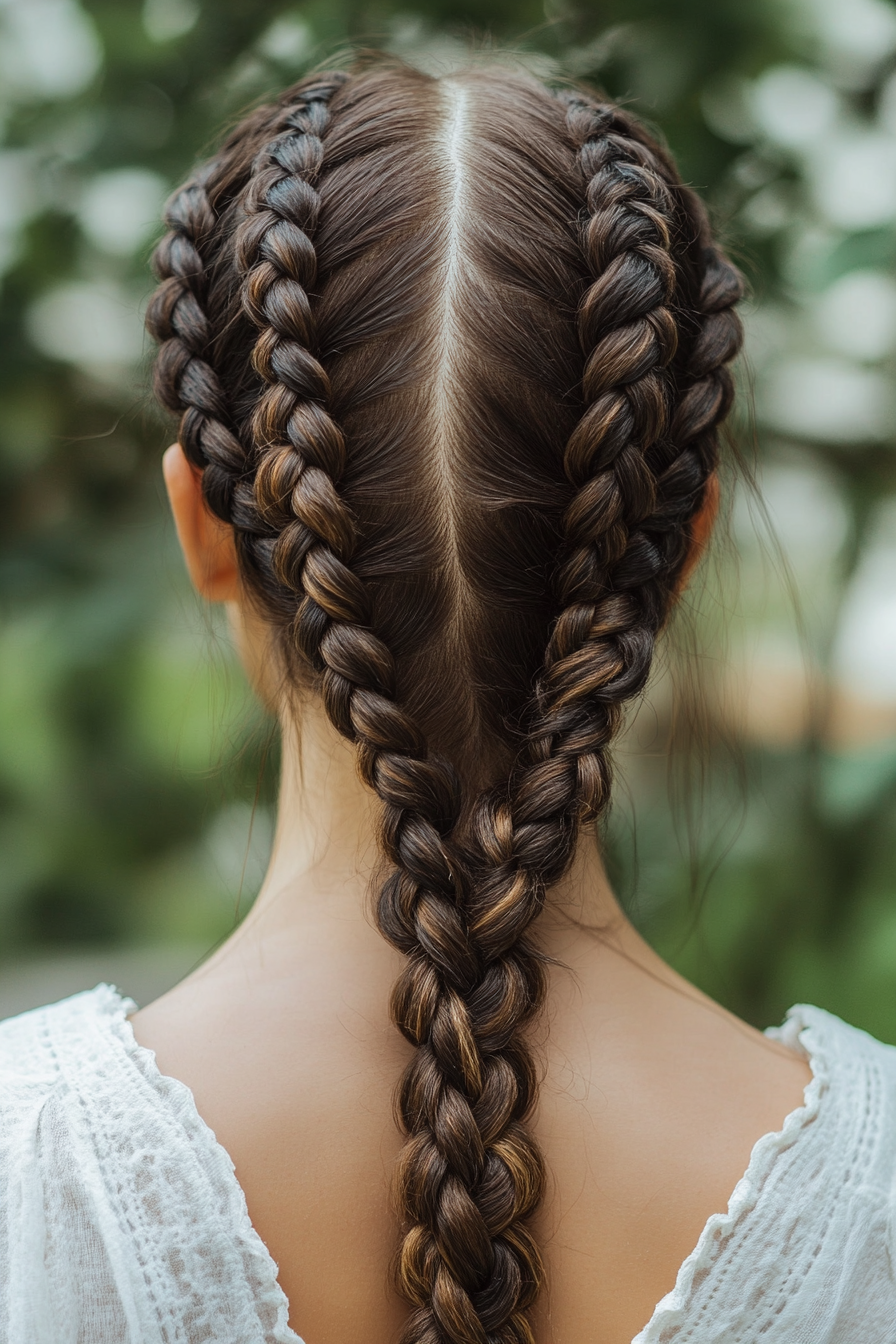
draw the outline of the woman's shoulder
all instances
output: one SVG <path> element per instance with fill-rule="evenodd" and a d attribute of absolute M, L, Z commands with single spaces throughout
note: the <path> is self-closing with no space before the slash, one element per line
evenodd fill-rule
<path fill-rule="evenodd" d="M 88 1338 L 125 1344 L 158 1344 L 172 1338 L 214 1338 L 224 1344 L 282 1344 L 296 1339 L 287 1326 L 287 1308 L 276 1282 L 276 1268 L 252 1228 L 231 1161 L 197 1114 L 191 1094 L 183 1085 L 158 1073 L 153 1054 L 136 1043 L 128 1018 L 136 1006 L 108 985 L 0 1022 L 0 1267 L 0 1341 L 56 1344 L 60 1338 Z"/>

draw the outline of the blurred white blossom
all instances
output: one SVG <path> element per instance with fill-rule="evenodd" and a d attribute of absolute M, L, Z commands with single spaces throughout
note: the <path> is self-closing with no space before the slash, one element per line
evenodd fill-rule
<path fill-rule="evenodd" d="M 802 147 L 816 141 L 830 130 L 837 118 L 839 100 L 834 90 L 813 72 L 801 66 L 783 65 L 770 68 L 755 81 L 749 99 L 752 115 L 756 124 L 773 143 L 790 148 Z"/>
<path fill-rule="evenodd" d="M 38 206 L 39 197 L 32 156 L 27 150 L 0 150 L 0 275 L 4 272 L 16 258 L 22 226 Z"/>
<path fill-rule="evenodd" d="M 819 40 L 829 69 L 843 86 L 854 89 L 864 88 L 881 64 L 896 50 L 896 9 L 884 0 L 795 0 L 804 31 Z"/>
<path fill-rule="evenodd" d="M 76 281 L 53 288 L 33 304 L 27 315 L 26 325 L 29 337 L 38 349 L 52 358 L 73 364 L 92 372 L 118 369 L 133 364 L 143 352 L 143 330 L 137 304 L 131 295 L 121 287 L 112 283 Z"/>
<path fill-rule="evenodd" d="M 878 371 L 855 366 L 844 360 L 806 357 L 792 359 L 768 369 L 758 389 L 758 411 L 765 425 L 778 431 L 823 442 L 842 444 L 860 443 L 884 439 L 896 432 L 896 393 L 890 380 Z"/>
<path fill-rule="evenodd" d="M 422 15 L 405 12 L 391 15 L 387 23 L 388 35 L 385 49 L 427 73 L 441 75 L 463 64 L 469 55 L 468 45 L 461 38 L 442 31 L 434 30 L 431 25 Z"/>
<path fill-rule="evenodd" d="M 838 247 L 842 242 L 842 233 L 803 210 L 795 210 L 786 233 L 781 240 L 785 242 L 780 258 L 782 276 L 792 296 L 799 297 L 814 294 L 818 288 L 818 277 L 830 274 L 831 263 Z"/>
<path fill-rule="evenodd" d="M 837 484 L 821 466 L 806 454 L 795 461 L 770 464 L 763 469 L 761 480 L 762 497 L 775 532 L 797 576 L 817 579 L 820 569 L 825 569 L 833 563 L 845 539 L 849 522 L 848 513 Z M 744 526 L 736 512 L 735 525 L 742 537 L 754 528 L 753 521 Z"/>
<path fill-rule="evenodd" d="M 896 279 L 881 271 L 864 269 L 850 272 L 833 283 L 816 301 L 814 310 L 818 332 L 827 345 L 840 352 L 861 360 L 878 360 L 890 353 L 896 345 Z"/>
<path fill-rule="evenodd" d="M 78 211 L 78 219 L 87 236 L 102 249 L 113 254 L 128 255 L 158 227 L 160 210 L 169 189 L 160 175 L 143 168 L 134 167 L 115 170 L 95 176 L 86 187 Z"/>
<path fill-rule="evenodd" d="M 793 214 L 793 204 L 790 191 L 782 183 L 774 182 L 757 192 L 748 199 L 741 213 L 741 220 L 754 234 L 767 235 L 777 233 L 790 222 Z"/>
<path fill-rule="evenodd" d="M 894 72 L 884 84 L 878 102 L 878 119 L 881 127 L 896 137 L 896 72 Z"/>
<path fill-rule="evenodd" d="M 256 44 L 256 48 L 263 57 L 286 64 L 296 64 L 304 58 L 310 49 L 313 38 L 312 30 L 307 23 L 295 18 L 283 17 L 269 26 Z"/>
<path fill-rule="evenodd" d="M 192 0 L 145 0 L 143 8 L 142 19 L 144 28 L 151 41 L 161 43 L 173 40 L 184 35 L 192 29 L 198 20 L 200 12 L 199 4 Z"/>
<path fill-rule="evenodd" d="M 756 137 L 756 127 L 752 103 L 752 89 L 748 81 L 731 75 L 710 81 L 701 94 L 701 109 L 707 125 L 721 138 L 734 144 L 749 143 Z"/>
<path fill-rule="evenodd" d="M 0 90 L 5 97 L 34 98 L 64 98 L 78 93 L 90 84 L 100 67 L 103 53 L 96 29 L 92 21 L 76 0 L 0 0 Z"/>
<path fill-rule="evenodd" d="M 843 127 L 825 141 L 811 157 L 809 165 L 809 178 L 818 207 L 831 223 L 848 230 L 860 230 L 891 223 L 896 217 L 896 137 L 879 130 L 856 127 Z"/>
<path fill-rule="evenodd" d="M 834 648 L 833 669 L 838 678 L 853 692 L 877 700 L 896 700 L 896 501 L 890 499 L 880 508 L 871 537 L 863 552 L 862 560 L 846 595 Z"/>

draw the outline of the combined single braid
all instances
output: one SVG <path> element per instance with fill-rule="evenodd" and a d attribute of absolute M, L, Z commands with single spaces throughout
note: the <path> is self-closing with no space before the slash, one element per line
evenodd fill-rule
<path fill-rule="evenodd" d="M 529 1314 L 545 1273 L 529 1223 L 544 1190 L 543 1162 L 528 1125 L 538 1082 L 526 1031 L 544 1001 L 547 974 L 531 928 L 551 886 L 569 866 L 581 821 L 602 813 L 610 793 L 609 750 L 626 701 L 643 688 L 716 456 L 716 427 L 731 402 L 726 362 L 737 352 L 739 277 L 712 245 L 705 216 L 664 153 L 628 115 L 579 93 L 555 97 L 529 79 L 497 68 L 454 75 L 453 182 L 465 181 L 463 211 L 455 210 L 450 275 L 445 270 L 445 105 L 438 82 L 386 60 L 345 75 L 313 75 L 238 127 L 215 160 L 171 199 L 156 263 L 162 281 L 147 319 L 160 348 L 155 381 L 162 403 L 181 414 L 181 440 L 214 512 L 233 525 L 244 580 L 270 617 L 291 680 L 314 678 L 333 724 L 357 746 L 361 775 L 382 801 L 381 846 L 390 865 L 376 903 L 380 931 L 406 957 L 391 1003 L 394 1021 L 415 1050 L 397 1093 L 406 1140 L 396 1182 L 403 1233 L 397 1283 L 411 1305 L 403 1344 L 532 1344 Z M 477 129 L 477 107 L 488 107 L 488 132 Z M 570 227 L 585 201 L 581 235 Z"/>

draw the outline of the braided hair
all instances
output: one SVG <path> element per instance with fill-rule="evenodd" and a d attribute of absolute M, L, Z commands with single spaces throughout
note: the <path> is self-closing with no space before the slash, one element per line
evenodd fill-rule
<path fill-rule="evenodd" d="M 350 74 L 316 74 L 250 116 L 168 205 L 148 326 L 160 344 L 155 383 L 163 404 L 181 414 L 181 440 L 213 511 L 232 526 L 245 585 L 267 612 L 289 678 L 316 684 L 333 725 L 356 746 L 361 775 L 381 800 L 381 844 L 388 866 L 376 903 L 378 928 L 405 958 L 390 1004 L 395 1024 L 415 1049 L 396 1096 L 406 1140 L 396 1180 L 403 1226 L 396 1278 L 411 1306 L 403 1344 L 528 1344 L 543 1264 L 529 1225 L 544 1188 L 543 1160 L 527 1123 L 537 1088 L 527 1029 L 543 1003 L 547 978 L 534 920 L 573 857 L 581 823 L 600 816 L 610 798 L 610 748 L 626 702 L 642 689 L 689 550 L 690 529 L 717 461 L 717 429 L 732 400 L 727 365 L 739 348 L 739 276 L 712 243 L 705 213 L 664 152 L 632 116 L 581 91 L 555 95 L 531 79 L 494 67 L 435 80 L 394 63 L 375 62 Z"/>

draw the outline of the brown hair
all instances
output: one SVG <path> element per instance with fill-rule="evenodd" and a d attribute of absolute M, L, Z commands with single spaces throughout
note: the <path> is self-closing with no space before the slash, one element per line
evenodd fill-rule
<path fill-rule="evenodd" d="M 244 581 L 276 631 L 289 677 L 315 679 L 333 724 L 357 746 L 361 773 L 382 801 L 382 846 L 389 863 L 376 908 L 382 934 L 407 957 L 391 1001 L 395 1023 L 416 1049 L 397 1098 L 407 1139 L 397 1181 L 404 1232 L 397 1278 L 413 1309 L 405 1344 L 511 1344 L 532 1339 L 527 1317 L 543 1272 L 527 1223 L 542 1194 L 542 1160 L 526 1125 L 537 1085 L 526 1030 L 544 999 L 544 966 L 529 932 L 550 888 L 569 867 L 581 822 L 601 815 L 610 794 L 609 748 L 626 701 L 641 691 L 689 549 L 690 529 L 717 461 L 717 427 L 731 403 L 728 363 L 739 349 L 739 276 L 712 243 L 704 210 L 665 152 L 631 115 L 585 91 L 553 93 L 530 77 L 496 65 L 434 78 L 381 59 L 344 74 L 313 75 L 249 117 L 169 204 L 148 327 L 161 344 L 156 367 L 157 395 L 181 416 L 181 445 L 202 474 L 208 507 L 233 526 Z"/>

